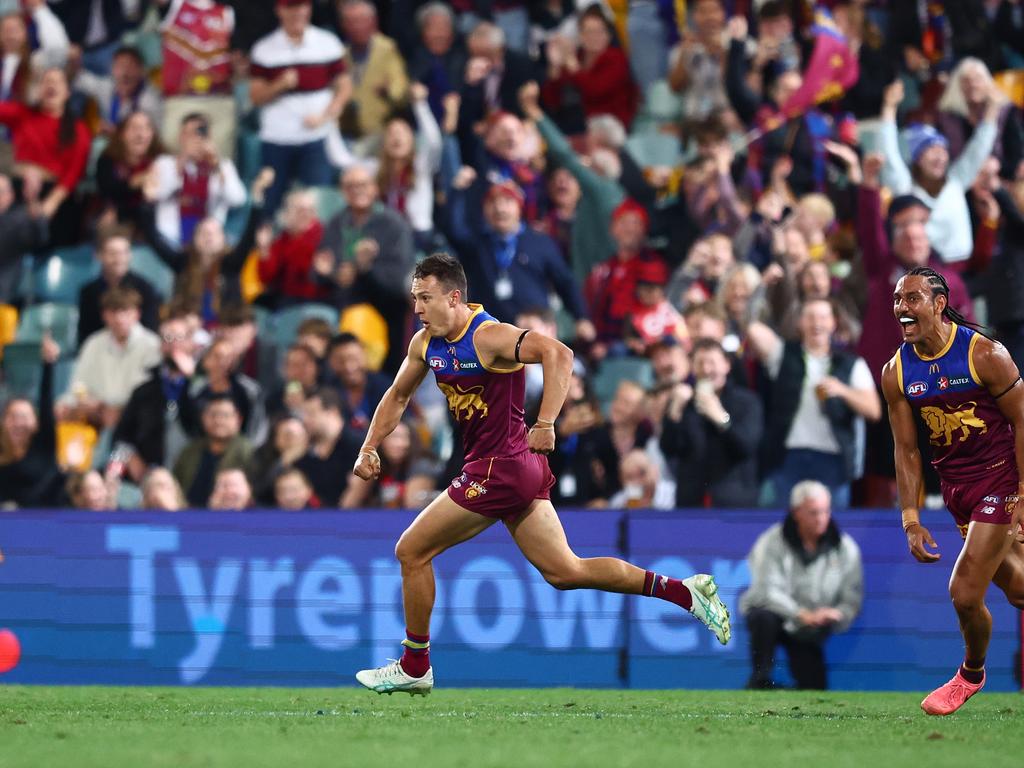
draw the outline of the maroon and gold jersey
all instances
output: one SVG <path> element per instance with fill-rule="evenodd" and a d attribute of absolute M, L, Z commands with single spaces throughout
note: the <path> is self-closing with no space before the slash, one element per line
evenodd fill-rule
<path fill-rule="evenodd" d="M 466 463 L 483 458 L 508 457 L 528 450 L 527 432 L 524 420 L 525 376 L 522 363 L 506 370 L 485 366 L 475 350 L 474 335 L 478 329 L 497 320 L 477 304 L 469 304 L 473 312 L 466 325 L 453 340 L 429 337 L 423 349 L 423 358 L 434 374 L 437 385 L 446 396 L 450 410 L 461 429 Z"/>
<path fill-rule="evenodd" d="M 933 357 L 921 357 L 909 343 L 902 344 L 895 358 L 898 383 L 915 414 L 927 428 L 932 454 L 932 463 L 944 483 L 957 484 L 976 480 L 1007 464 L 1015 465 L 1014 436 L 1012 426 L 1000 410 L 996 401 L 979 379 L 972 360 L 973 348 L 981 336 L 971 329 L 954 324 L 946 347 Z"/>

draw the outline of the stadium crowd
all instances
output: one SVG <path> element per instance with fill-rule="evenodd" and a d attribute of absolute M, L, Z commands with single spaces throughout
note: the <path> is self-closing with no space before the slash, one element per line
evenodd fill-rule
<path fill-rule="evenodd" d="M 381 446 L 382 476 L 366 483 L 349 474 L 372 414 L 417 329 L 407 290 L 416 259 L 437 249 L 455 253 L 466 268 L 471 296 L 499 319 L 561 338 L 576 351 L 576 366 L 551 461 L 556 505 L 658 508 L 784 506 L 802 480 L 821 481 L 836 505 L 890 506 L 894 497 L 892 441 L 878 387 L 881 368 L 901 340 L 890 299 L 896 279 L 913 266 L 931 265 L 947 278 L 954 308 L 991 328 L 1021 365 L 1024 349 L 1024 1 L 931 2 L 870 0 L 530 0 L 232 0 L 5 0 L 0 20 L 0 317 L 5 402 L 0 423 L 0 500 L 6 507 L 211 508 L 421 507 L 454 476 L 462 451 L 441 393 L 421 387 L 406 419 Z M 540 398 L 541 370 L 527 370 L 527 419 Z"/>

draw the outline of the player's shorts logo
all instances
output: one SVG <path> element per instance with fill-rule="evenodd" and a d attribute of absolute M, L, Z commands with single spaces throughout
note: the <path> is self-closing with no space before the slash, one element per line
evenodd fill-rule
<path fill-rule="evenodd" d="M 466 499 L 469 500 L 475 499 L 487 493 L 487 490 L 481 484 L 471 480 L 470 487 L 466 489 L 465 494 Z"/>
<path fill-rule="evenodd" d="M 482 397 L 484 388 L 482 384 L 464 389 L 457 385 L 451 385 L 439 382 L 438 386 L 446 396 L 450 410 L 458 421 L 468 420 L 479 413 L 481 417 L 487 417 L 489 409 L 487 404 Z"/>
<path fill-rule="evenodd" d="M 980 509 L 981 514 L 991 515 L 996 511 L 994 506 L 985 506 Z"/>
<path fill-rule="evenodd" d="M 928 389 L 928 383 L 921 381 L 917 381 L 910 384 L 906 387 L 906 391 L 909 396 L 919 396 L 925 394 Z"/>
<path fill-rule="evenodd" d="M 443 357 L 433 356 L 429 358 L 428 363 L 431 369 L 436 371 L 445 369 L 447 366 L 447 362 Z"/>
<path fill-rule="evenodd" d="M 453 480 L 451 484 L 453 488 L 457 489 L 462 487 L 463 483 L 467 482 L 468 478 L 465 472 L 458 477 Z"/>
<path fill-rule="evenodd" d="M 974 414 L 977 404 L 974 400 L 963 404 L 968 407 L 955 411 L 947 411 L 937 406 L 927 406 L 922 408 L 920 412 L 923 420 L 930 430 L 929 440 L 932 445 L 951 446 L 954 434 L 959 433 L 959 442 L 965 442 L 970 435 L 972 429 L 977 430 L 979 435 L 987 434 L 988 428 L 985 422 Z"/>
<path fill-rule="evenodd" d="M 1001 497 L 993 495 L 983 497 L 983 501 L 987 504 L 999 504 L 1001 501 Z"/>

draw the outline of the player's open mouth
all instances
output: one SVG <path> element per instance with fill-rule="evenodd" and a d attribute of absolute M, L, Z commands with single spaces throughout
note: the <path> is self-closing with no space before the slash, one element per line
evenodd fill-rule
<path fill-rule="evenodd" d="M 918 324 L 915 317 L 903 316 L 898 319 L 902 326 L 904 333 L 911 332 L 918 329 Z"/>

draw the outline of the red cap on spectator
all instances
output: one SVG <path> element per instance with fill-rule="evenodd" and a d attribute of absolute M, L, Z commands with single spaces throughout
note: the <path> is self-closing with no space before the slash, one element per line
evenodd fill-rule
<path fill-rule="evenodd" d="M 634 200 L 630 198 L 626 198 L 623 202 L 619 204 L 613 212 L 612 217 L 613 222 L 621 216 L 632 213 L 641 217 L 645 229 L 649 228 L 649 216 L 647 211 L 644 207 Z"/>
<path fill-rule="evenodd" d="M 660 260 L 647 260 L 637 263 L 635 270 L 635 278 L 637 283 L 653 284 L 663 286 L 667 284 L 668 280 L 668 270 L 666 265 Z"/>
<path fill-rule="evenodd" d="M 488 203 L 491 199 L 500 195 L 509 197 L 515 200 L 521 209 L 525 206 L 525 195 L 519 186 L 509 179 L 490 186 L 486 194 L 483 202 Z"/>

